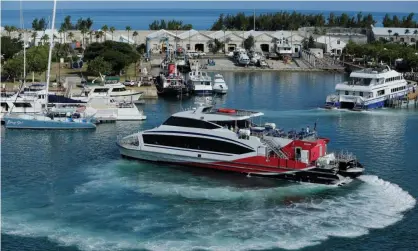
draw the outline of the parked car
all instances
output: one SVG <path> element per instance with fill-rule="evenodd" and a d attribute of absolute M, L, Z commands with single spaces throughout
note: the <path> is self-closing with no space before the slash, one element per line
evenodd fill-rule
<path fill-rule="evenodd" d="M 136 84 L 136 82 L 132 80 L 126 80 L 123 84 L 126 86 L 135 86 Z"/>

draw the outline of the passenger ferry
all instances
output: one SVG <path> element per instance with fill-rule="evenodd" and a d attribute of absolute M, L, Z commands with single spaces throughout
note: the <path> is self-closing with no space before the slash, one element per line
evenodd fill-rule
<path fill-rule="evenodd" d="M 175 113 L 161 125 L 153 129 L 143 131 L 127 136 L 117 142 L 122 156 L 136 159 L 206 168 L 241 173 L 251 176 L 259 176 L 303 182 L 319 183 L 330 185 L 343 185 L 348 183 L 363 172 L 364 168 L 352 154 L 340 154 L 328 153 L 327 146 L 329 139 L 318 137 L 315 131 L 308 130 L 300 132 L 292 131 L 286 132 L 282 129 L 276 129 L 275 123 L 267 123 L 263 126 L 257 126 L 251 120 L 264 114 L 260 112 L 222 108 L 217 109 L 210 105 L 200 104 L 199 107 Z"/>
<path fill-rule="evenodd" d="M 386 65 L 382 65 L 375 68 L 369 68 L 358 71 L 355 71 L 350 74 L 350 81 L 342 83 L 338 83 L 335 88 L 336 92 L 335 94 L 328 95 L 326 99 L 325 108 L 331 109 L 334 108 L 360 110 L 364 110 L 384 107 L 391 99 L 398 99 L 403 97 L 413 90 L 414 86 L 407 83 L 402 74 L 392 69 Z"/>

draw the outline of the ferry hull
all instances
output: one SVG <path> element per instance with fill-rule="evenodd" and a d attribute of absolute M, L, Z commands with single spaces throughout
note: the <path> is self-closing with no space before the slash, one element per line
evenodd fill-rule
<path fill-rule="evenodd" d="M 152 152 L 126 148 L 118 144 L 122 156 L 126 158 L 153 162 L 163 164 L 172 164 L 192 167 L 212 169 L 230 172 L 241 173 L 246 175 L 294 181 L 299 182 L 316 183 L 330 185 L 343 185 L 348 183 L 352 180 L 348 177 L 344 177 L 331 170 L 320 169 L 313 166 L 299 169 L 293 168 L 275 167 L 262 165 L 257 163 L 257 158 L 260 156 L 254 156 L 253 161 L 249 158 L 230 161 L 218 161 L 211 159 L 207 159 L 170 154 L 164 154 L 156 152 Z"/>
<path fill-rule="evenodd" d="M 50 120 L 23 119 L 19 118 L 13 118 L 5 117 L 4 119 L 5 123 L 5 127 L 11 129 L 96 129 L 96 125 L 88 122 L 84 123 L 71 122 Z"/>

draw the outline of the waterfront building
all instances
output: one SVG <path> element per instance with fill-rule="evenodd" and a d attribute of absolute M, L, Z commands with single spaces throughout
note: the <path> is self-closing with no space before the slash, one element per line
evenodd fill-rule
<path fill-rule="evenodd" d="M 406 43 L 410 45 L 414 45 L 417 41 L 417 34 L 414 34 L 415 30 L 418 30 L 418 29 L 410 28 L 387 27 L 374 27 L 372 24 L 371 29 L 369 35 L 369 41 L 384 39 L 388 41 Z"/>

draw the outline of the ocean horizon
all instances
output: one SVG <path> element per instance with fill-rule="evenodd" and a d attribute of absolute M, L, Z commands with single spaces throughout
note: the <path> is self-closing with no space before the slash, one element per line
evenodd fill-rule
<path fill-rule="evenodd" d="M 56 26 L 58 27 L 63 20 L 65 16 L 70 15 L 74 24 L 79 18 L 86 18 L 90 17 L 93 21 L 93 29 L 99 29 L 104 25 L 113 26 L 117 29 L 124 29 L 129 25 L 134 30 L 148 30 L 151 23 L 155 20 L 179 20 L 186 24 L 192 24 L 194 30 L 208 30 L 218 18 L 220 14 L 231 15 L 242 12 L 248 15 L 252 15 L 254 11 L 246 9 L 245 10 L 227 9 L 175 9 L 171 10 L 165 9 L 126 9 L 124 8 L 111 10 L 107 9 L 96 10 L 88 9 L 58 9 L 56 15 Z M 346 13 L 351 16 L 355 16 L 358 12 L 357 11 L 329 11 L 307 10 L 256 9 L 256 15 L 270 13 L 280 12 L 282 11 L 291 12 L 295 11 L 304 14 L 315 14 L 322 13 L 326 19 L 331 12 L 336 15 L 340 15 Z M 46 9 L 38 10 L 23 10 L 24 28 L 31 28 L 32 21 L 36 18 L 45 18 L 49 20 L 53 10 Z M 9 25 L 20 26 L 20 10 L 2 10 L 1 22 L 2 26 Z M 374 18 L 377 22 L 375 27 L 383 27 L 382 22 L 385 15 L 389 14 L 390 16 L 397 15 L 401 21 L 403 16 L 409 15 L 409 13 L 397 12 L 363 12 L 363 15 L 372 14 Z M 418 16 L 415 16 L 413 20 L 418 21 Z"/>

